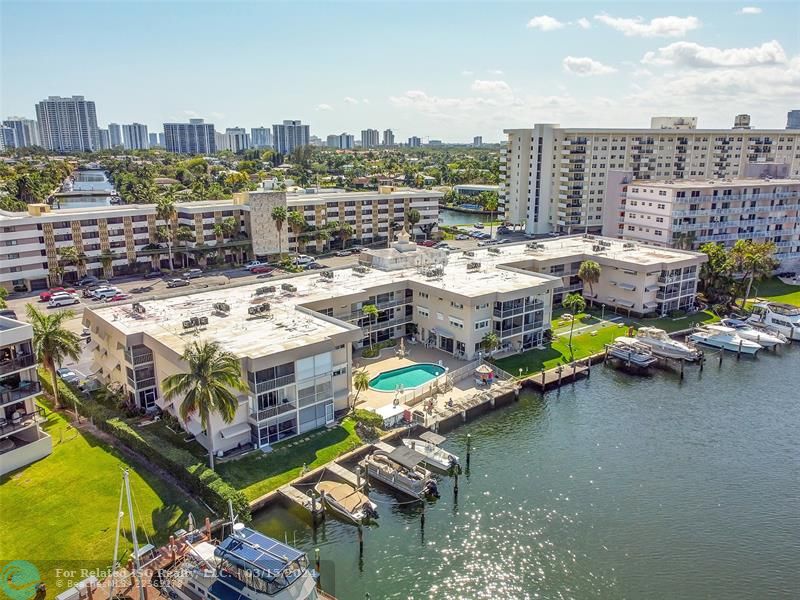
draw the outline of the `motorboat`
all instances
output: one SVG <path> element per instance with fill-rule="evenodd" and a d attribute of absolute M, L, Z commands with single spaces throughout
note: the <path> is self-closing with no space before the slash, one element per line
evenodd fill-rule
<path fill-rule="evenodd" d="M 613 343 L 606 346 L 606 349 L 609 356 L 625 361 L 626 364 L 641 367 L 648 367 L 655 363 L 657 359 L 653 354 L 649 346 L 638 342 L 636 338 L 624 336 L 621 336 L 615 339 Z"/>
<path fill-rule="evenodd" d="M 405 446 L 423 455 L 427 466 L 433 468 L 443 471 L 449 471 L 453 468 L 458 468 L 459 461 L 459 457 L 447 451 L 440 447 L 446 438 L 430 431 L 426 431 L 419 436 L 419 439 L 409 438 L 401 440 Z"/>
<path fill-rule="evenodd" d="M 722 349 L 745 354 L 754 355 L 763 347 L 756 342 L 751 341 L 738 336 L 735 329 L 721 325 L 707 325 L 697 329 L 695 332 L 689 335 L 689 339 L 695 342 Z"/>
<path fill-rule="evenodd" d="M 696 348 L 676 340 L 670 337 L 665 330 L 654 327 L 640 327 L 636 333 L 636 338 L 637 342 L 649 346 L 654 355 L 674 359 L 681 359 L 689 361 L 694 361 L 699 360 L 702 356 L 702 352 Z"/>
<path fill-rule="evenodd" d="M 753 327 L 745 321 L 731 318 L 721 320 L 722 325 L 735 329 L 738 336 L 744 339 L 756 342 L 765 348 L 772 348 L 779 345 L 785 344 L 787 341 L 786 337 L 777 332 L 773 333 Z"/>
<path fill-rule="evenodd" d="M 217 545 L 208 541 L 202 541 L 192 545 L 191 550 L 176 569 L 158 572 L 159 587 L 168 592 L 169 597 L 184 600 L 229 600 L 233 598 L 246 598 L 252 600 L 319 600 L 332 597 L 316 589 L 317 573 L 311 568 L 305 553 L 238 523 L 233 526 L 233 533 Z"/>
<path fill-rule="evenodd" d="M 320 496 L 324 506 L 344 519 L 359 525 L 370 519 L 378 518 L 377 505 L 370 500 L 367 495 L 363 494 L 347 483 L 340 483 L 329 481 L 321 481 L 313 488 Z"/>
<path fill-rule="evenodd" d="M 368 476 L 392 487 L 414 498 L 435 497 L 439 496 L 437 485 L 430 472 L 420 465 L 425 461 L 425 456 L 418 452 L 404 446 L 395 448 L 391 452 L 379 449 L 374 451 L 361 462 Z"/>
<path fill-rule="evenodd" d="M 768 302 L 761 302 L 753 305 L 753 313 L 746 321 L 755 327 L 760 328 L 765 327 L 771 332 L 776 332 L 781 334 L 789 340 L 793 341 L 800 340 L 800 308 L 789 304 Z"/>

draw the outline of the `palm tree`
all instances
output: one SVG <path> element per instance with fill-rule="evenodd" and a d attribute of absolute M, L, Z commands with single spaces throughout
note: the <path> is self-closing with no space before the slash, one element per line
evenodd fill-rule
<path fill-rule="evenodd" d="M 589 292 L 590 304 L 594 297 L 593 284 L 598 283 L 601 272 L 601 267 L 596 261 L 590 260 L 586 260 L 581 263 L 577 275 L 584 283 L 589 285 Z"/>
<path fill-rule="evenodd" d="M 353 376 L 353 387 L 356 391 L 351 409 L 354 413 L 357 403 L 357 399 L 360 393 L 369 389 L 369 385 L 370 377 L 366 370 L 362 368 L 356 371 Z"/>
<path fill-rule="evenodd" d="M 342 243 L 342 249 L 344 249 L 348 240 L 353 236 L 354 230 L 352 226 L 349 223 L 343 222 L 339 225 L 338 233 Z"/>
<path fill-rule="evenodd" d="M 165 242 L 167 243 L 169 259 L 170 270 L 174 270 L 173 254 L 172 249 L 175 238 L 174 225 L 177 218 L 177 210 L 175 204 L 174 197 L 169 193 L 157 199 L 156 208 L 156 217 L 164 221 L 166 228 L 166 237 Z"/>
<path fill-rule="evenodd" d="M 406 214 L 406 219 L 409 226 L 409 232 L 414 240 L 413 230 L 415 226 L 420 222 L 421 218 L 420 212 L 416 209 L 412 209 Z"/>
<path fill-rule="evenodd" d="M 100 257 L 100 261 L 103 268 L 104 276 L 107 278 L 113 275 L 113 261 L 115 257 L 114 253 L 110 250 L 102 250 Z"/>
<path fill-rule="evenodd" d="M 295 236 L 297 241 L 298 249 L 301 253 L 304 252 L 305 240 L 301 238 L 301 233 L 305 231 L 307 225 L 304 215 L 299 211 L 293 210 L 288 212 L 287 219 L 288 224 Z"/>
<path fill-rule="evenodd" d="M 199 414 L 202 428 L 206 433 L 209 443 L 209 464 L 212 471 L 214 467 L 213 444 L 213 434 L 209 429 L 211 412 L 218 412 L 225 423 L 231 423 L 235 416 L 239 401 L 231 390 L 245 392 L 249 388 L 241 376 L 241 367 L 238 357 L 222 349 L 218 343 L 205 341 L 190 343 L 185 349 L 181 358 L 186 364 L 188 368 L 187 372 L 170 375 L 164 378 L 161 384 L 165 400 L 182 398 L 179 408 L 180 417 L 185 422 L 194 412 Z"/>
<path fill-rule="evenodd" d="M 373 304 L 367 304 L 362 307 L 362 311 L 363 315 L 369 317 L 369 338 L 370 348 L 373 349 L 372 332 L 373 320 L 377 319 L 379 312 L 377 306 Z"/>
<path fill-rule="evenodd" d="M 326 229 L 320 229 L 315 232 L 315 237 L 316 241 L 323 241 L 323 252 L 325 251 L 326 245 L 331 236 L 330 237 L 330 232 Z"/>
<path fill-rule="evenodd" d="M 52 385 L 54 401 L 54 408 L 60 408 L 56 372 L 64 360 L 68 358 L 78 361 L 81 353 L 80 340 L 78 335 L 66 329 L 62 324 L 75 316 L 74 310 L 67 310 L 55 313 L 44 313 L 31 304 L 26 304 L 27 318 L 33 329 L 33 351 L 37 359 L 50 374 Z"/>
<path fill-rule="evenodd" d="M 778 265 L 778 261 L 774 258 L 775 246 L 774 242 L 754 242 L 750 240 L 738 240 L 730 252 L 732 262 L 736 271 L 740 272 L 747 281 L 747 285 L 742 302 L 742 308 L 744 308 L 752 287 L 754 280 L 760 280 L 771 275 Z"/>
<path fill-rule="evenodd" d="M 279 254 L 279 258 L 282 258 L 282 228 L 287 219 L 287 211 L 285 207 L 281 206 L 275 206 L 271 212 L 271 217 L 275 224 L 278 234 Z"/>
<path fill-rule="evenodd" d="M 499 337 L 497 335 L 494 331 L 490 331 L 485 334 L 480 343 L 482 348 L 489 354 L 499 347 L 500 343 Z"/>
<path fill-rule="evenodd" d="M 497 194 L 490 192 L 485 199 L 483 205 L 484 210 L 490 211 L 490 236 L 493 236 L 494 216 L 496 211 L 498 207 L 498 199 Z"/>
<path fill-rule="evenodd" d="M 569 310 L 570 310 L 573 316 L 570 329 L 569 346 L 571 355 L 573 354 L 572 345 L 572 341 L 574 326 L 578 314 L 582 313 L 586 307 L 586 302 L 582 295 L 578 293 L 572 293 L 567 295 L 562 302 L 562 305 Z"/>
<path fill-rule="evenodd" d="M 77 266 L 80 260 L 79 254 L 75 246 L 67 246 L 56 249 L 59 258 L 59 262 L 63 265 L 76 266 L 76 272 L 77 270 Z"/>

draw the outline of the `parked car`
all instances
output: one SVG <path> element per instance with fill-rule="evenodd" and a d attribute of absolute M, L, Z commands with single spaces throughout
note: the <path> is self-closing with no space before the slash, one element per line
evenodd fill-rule
<path fill-rule="evenodd" d="M 202 270 L 196 268 L 194 269 L 190 269 L 183 274 L 183 278 L 190 279 L 202 277 L 204 274 Z"/>
<path fill-rule="evenodd" d="M 250 272 L 254 274 L 259 274 L 270 273 L 274 271 L 274 267 L 269 266 L 265 264 L 261 264 L 255 266 L 250 269 Z"/>
<path fill-rule="evenodd" d="M 304 268 L 306 270 L 317 270 L 325 268 L 325 266 L 319 263 L 315 262 L 311 262 L 311 263 L 306 264 Z"/>
<path fill-rule="evenodd" d="M 455 239 L 460 241 L 465 240 L 469 240 L 470 238 L 470 236 L 466 234 L 458 234 L 455 238 Z"/>
<path fill-rule="evenodd" d="M 474 227 L 478 229 L 483 229 L 485 224 L 478 222 L 474 224 Z"/>
<path fill-rule="evenodd" d="M 268 264 L 257 260 L 251 260 L 243 266 L 242 270 L 248 271 L 252 271 L 252 269 L 258 267 L 265 266 Z"/>
<path fill-rule="evenodd" d="M 50 308 L 55 308 L 64 306 L 68 306 L 80 303 L 79 299 L 76 295 L 72 294 L 64 293 L 53 294 L 48 304 Z"/>
<path fill-rule="evenodd" d="M 118 301 L 125 300 L 131 297 L 131 295 L 126 293 L 119 293 L 109 298 L 106 298 L 105 302 L 114 302 Z"/>
<path fill-rule="evenodd" d="M 13 286 L 13 291 L 16 292 L 23 292 L 23 293 L 28 291 L 26 285 L 22 284 L 17 284 Z"/>
<path fill-rule="evenodd" d="M 436 243 L 436 241 L 432 240 L 426 240 L 422 242 L 419 244 L 426 247 L 433 247 Z"/>
<path fill-rule="evenodd" d="M 94 292 L 100 289 L 110 287 L 107 281 L 100 284 L 93 285 L 86 287 L 83 291 L 83 296 L 87 298 L 93 297 Z"/>
<path fill-rule="evenodd" d="M 335 256 L 340 257 L 344 257 L 351 256 L 352 252 L 348 250 L 340 250 L 335 253 Z"/>
<path fill-rule="evenodd" d="M 303 266 L 315 261 L 312 257 L 305 255 L 298 255 L 294 260 L 294 264 L 299 266 Z"/>
<path fill-rule="evenodd" d="M 108 288 L 103 288 L 94 292 L 93 299 L 103 301 L 116 295 L 121 293 L 121 289 L 115 288 L 110 287 Z"/>
<path fill-rule="evenodd" d="M 354 253 L 358 253 L 362 252 L 365 248 L 363 246 L 357 245 L 355 245 L 351 247 L 351 251 Z"/>
<path fill-rule="evenodd" d="M 83 278 L 78 281 L 78 287 L 82 287 L 95 284 L 99 281 L 98 277 L 90 275 Z"/>
<path fill-rule="evenodd" d="M 497 228 L 497 232 L 500 234 L 506 233 L 510 233 L 510 231 L 508 227 L 504 226 L 500 226 Z"/>
<path fill-rule="evenodd" d="M 150 279 L 157 278 L 163 276 L 163 272 L 160 269 L 156 269 L 151 271 L 144 275 L 144 279 Z"/>
<path fill-rule="evenodd" d="M 76 289 L 72 288 L 55 287 L 48 290 L 39 294 L 39 298 L 40 302 L 47 302 L 51 299 L 54 294 L 61 292 L 66 292 L 72 294 L 76 293 Z"/>
<path fill-rule="evenodd" d="M 187 279 L 169 279 L 166 286 L 168 288 L 172 288 L 184 286 L 187 286 L 191 283 Z"/>
<path fill-rule="evenodd" d="M 77 372 L 65 367 L 63 367 L 56 370 L 57 376 L 64 381 L 68 383 L 77 383 L 81 377 Z"/>

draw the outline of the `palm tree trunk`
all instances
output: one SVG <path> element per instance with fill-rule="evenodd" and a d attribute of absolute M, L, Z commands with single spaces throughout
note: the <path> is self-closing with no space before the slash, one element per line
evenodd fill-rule
<path fill-rule="evenodd" d="M 168 248 L 169 262 L 171 271 L 174 271 L 173 255 L 172 248 L 172 243 L 169 239 L 167 243 Z"/>
<path fill-rule="evenodd" d="M 213 472 L 215 467 L 214 462 L 214 457 L 213 450 L 210 446 L 209 451 L 209 467 Z M 209 438 L 209 442 L 210 444 L 210 440 Z"/>
<path fill-rule="evenodd" d="M 55 364 L 50 360 L 47 369 L 50 374 L 52 384 L 52 388 L 54 404 L 54 409 L 57 410 L 61 408 L 59 399 L 58 388 L 58 383 Z"/>
<path fill-rule="evenodd" d="M 569 342 L 569 347 L 571 356 L 571 358 L 573 354 L 572 343 L 573 333 L 574 327 L 575 317 L 574 315 L 571 324 Z"/>
<path fill-rule="evenodd" d="M 742 308 L 745 309 L 747 300 L 749 297 L 754 278 L 754 274 L 751 274 L 748 279 L 748 282 L 744 297 L 742 301 Z"/>

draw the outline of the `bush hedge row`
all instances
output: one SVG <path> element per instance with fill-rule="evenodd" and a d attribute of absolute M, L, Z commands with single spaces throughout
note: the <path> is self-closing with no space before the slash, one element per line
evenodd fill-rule
<path fill-rule="evenodd" d="M 189 492 L 198 496 L 219 515 L 228 515 L 228 500 L 232 501 L 234 510 L 241 520 L 249 520 L 250 516 L 248 501 L 243 493 L 235 489 L 196 457 L 186 450 L 175 446 L 164 439 L 144 429 L 134 429 L 112 410 L 98 403 L 81 399 L 69 385 L 59 379 L 57 381 L 60 405 L 72 408 L 77 407 L 83 417 L 92 417 L 95 426 L 114 437 L 130 449 L 176 477 Z M 45 370 L 40 368 L 39 376 L 43 389 L 52 395 L 52 386 L 49 375 Z"/>

